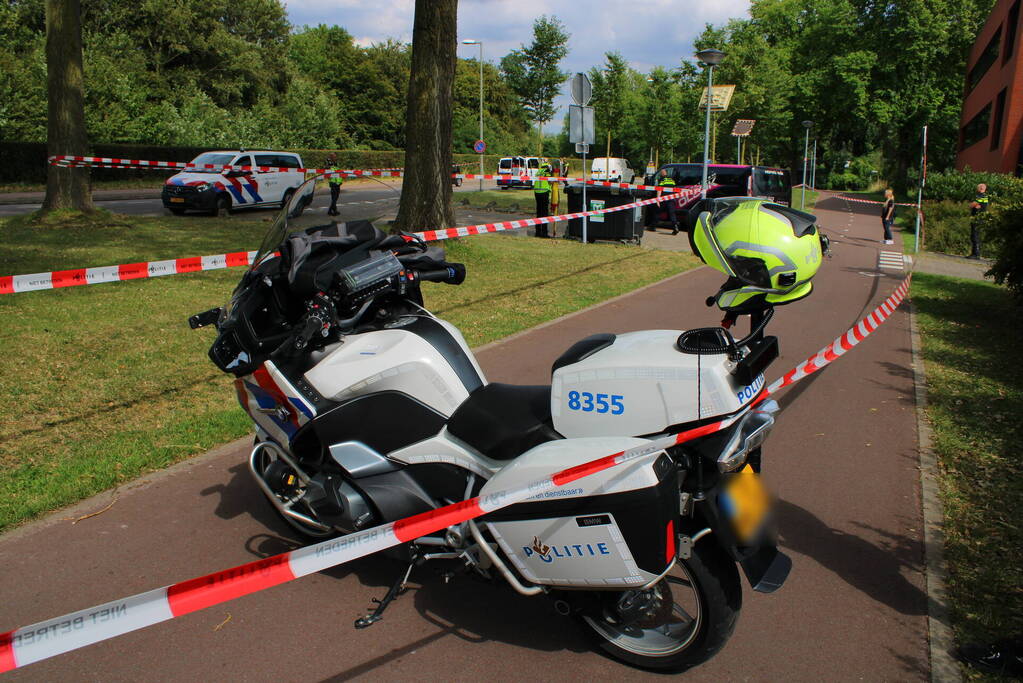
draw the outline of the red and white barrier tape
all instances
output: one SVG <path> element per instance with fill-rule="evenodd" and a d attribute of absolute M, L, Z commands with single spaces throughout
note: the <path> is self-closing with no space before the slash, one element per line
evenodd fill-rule
<path fill-rule="evenodd" d="M 908 293 L 912 277 L 911 272 L 889 297 L 880 305 L 849 330 L 795 368 L 768 386 L 765 391 L 757 400 L 755 405 L 769 396 L 827 365 L 846 353 L 877 329 L 898 307 Z"/>
<path fill-rule="evenodd" d="M 0 295 L 39 290 L 140 279 L 250 265 L 257 252 L 251 251 L 157 261 L 88 268 L 82 268 L 24 275 L 0 276 Z"/>
<path fill-rule="evenodd" d="M 235 253 L 89 268 L 84 268 L 20 275 L 0 276 L 0 295 L 73 286 L 106 283 L 250 265 L 256 252 L 235 252 Z M 663 201 L 664 197 L 656 197 L 619 206 L 596 210 L 538 218 L 526 219 L 418 232 L 414 234 L 425 241 L 434 241 L 480 234 L 492 233 L 625 210 Z M 700 194 L 700 188 L 681 188 L 680 197 L 688 199 Z"/>
<path fill-rule="evenodd" d="M 638 201 L 614 207 L 538 218 L 516 220 L 497 223 L 425 231 L 414 233 L 425 241 L 434 241 L 471 235 L 515 229 L 557 222 L 625 210 L 665 201 L 663 196 Z M 691 199 L 701 193 L 699 186 L 691 188 L 681 188 L 677 198 Z"/>
<path fill-rule="evenodd" d="M 404 169 L 369 169 L 365 170 L 349 169 L 337 170 L 322 168 L 303 168 L 207 164 L 83 156 L 59 155 L 49 157 L 49 164 L 74 168 L 84 167 L 192 171 L 211 171 L 216 172 L 237 171 L 308 173 L 327 176 L 343 175 L 349 177 L 404 177 Z M 678 192 L 679 188 L 674 187 L 637 185 L 628 183 L 592 180 L 593 179 L 553 176 L 535 176 L 521 175 L 452 173 L 451 178 L 476 179 L 496 179 L 543 180 L 551 182 L 579 182 L 597 186 L 647 190 L 660 190 L 666 193 Z"/>
<path fill-rule="evenodd" d="M 819 192 L 829 194 L 833 196 L 850 202 L 859 203 L 879 205 L 883 205 L 885 201 L 872 200 L 850 197 L 835 191 L 819 190 Z M 916 203 L 898 203 L 897 201 L 896 206 L 916 207 Z"/>
<path fill-rule="evenodd" d="M 0 634 L 0 673 L 240 597 L 389 548 L 523 501 L 601 471 L 641 459 L 665 449 L 725 429 L 738 419 L 738 415 L 674 435 L 651 440 L 643 445 L 584 463 L 522 486 L 471 499 L 380 526 L 126 598 L 113 601 Z M 891 315 L 908 292 L 912 272 L 888 299 L 853 328 L 762 391 L 753 405 L 759 404 L 769 396 L 828 365 L 863 340 Z"/>

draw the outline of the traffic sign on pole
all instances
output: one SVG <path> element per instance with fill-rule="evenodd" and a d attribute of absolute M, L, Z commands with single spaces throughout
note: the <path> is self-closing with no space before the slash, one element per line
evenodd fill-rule
<path fill-rule="evenodd" d="M 584 106 L 588 104 L 592 95 L 592 87 L 589 78 L 583 73 L 576 73 L 571 82 L 571 94 L 573 101 L 576 105 Z"/>
<path fill-rule="evenodd" d="M 574 143 L 580 143 L 593 144 L 595 139 L 594 111 L 592 107 L 577 105 L 569 105 L 570 122 L 569 138 L 569 142 Z"/>
<path fill-rule="evenodd" d="M 474 152 L 478 154 L 483 154 L 486 150 L 486 143 L 481 139 L 474 142 L 473 148 Z"/>

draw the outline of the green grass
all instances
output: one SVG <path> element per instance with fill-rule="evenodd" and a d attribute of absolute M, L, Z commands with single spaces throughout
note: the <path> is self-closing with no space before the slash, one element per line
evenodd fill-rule
<path fill-rule="evenodd" d="M 933 441 L 939 465 L 940 489 L 945 511 L 946 554 L 952 615 L 958 642 L 983 641 L 1023 632 L 1023 461 L 1018 450 L 1023 436 L 1023 368 L 1015 354 L 1023 345 L 1023 316 L 1005 289 L 988 283 L 917 273 L 912 284 L 912 297 L 922 336 L 929 397 L 927 416 L 933 427 Z"/>
<path fill-rule="evenodd" d="M 799 209 L 801 205 L 805 203 L 805 210 L 812 212 L 820 193 L 818 191 L 809 189 L 805 190 L 805 199 L 802 188 L 798 189 L 793 189 L 791 193 L 791 199 L 790 206 Z"/>
<path fill-rule="evenodd" d="M 535 210 L 535 200 L 533 192 L 526 189 L 515 189 L 504 190 L 488 190 L 459 193 L 455 196 L 455 201 L 474 208 L 489 208 L 501 211 L 518 211 L 533 214 Z M 564 198 L 562 200 L 562 210 L 567 210 Z"/>
<path fill-rule="evenodd" d="M 205 355 L 213 336 L 212 330 L 188 330 L 187 316 L 225 302 L 241 274 L 240 268 L 135 281 L 0 296 L 0 349 L 0 494 L 0 530 L 171 464 L 250 432 L 249 420 L 236 405 L 229 377 L 216 370 Z M 468 287 L 424 286 L 427 305 L 461 328 L 471 346 L 477 346 L 698 265 L 691 255 L 632 247 L 538 240 L 496 235 L 446 242 L 450 259 L 467 263 Z M 38 226 L 23 218 L 0 221 L 0 274 L 16 274 L 254 249 L 266 227 L 266 222 L 207 218 L 143 218 L 102 215 L 86 219 L 66 213 Z"/>

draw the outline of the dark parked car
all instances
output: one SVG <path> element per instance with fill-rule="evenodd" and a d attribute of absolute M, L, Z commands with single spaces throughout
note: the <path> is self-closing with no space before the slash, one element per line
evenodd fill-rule
<path fill-rule="evenodd" d="M 761 197 L 789 206 L 791 189 L 789 170 L 759 166 L 720 164 L 711 164 L 708 168 L 708 181 L 711 186 L 718 185 L 708 192 L 708 198 L 735 196 Z M 655 175 L 646 177 L 645 182 L 649 185 L 655 185 L 662 169 L 666 169 L 677 187 L 700 185 L 702 181 L 702 165 L 697 163 L 664 164 Z M 688 231 L 694 223 L 700 208 L 699 197 L 687 200 L 676 200 L 676 211 L 683 228 Z M 666 210 L 663 206 L 649 205 L 644 210 L 644 225 L 648 227 L 671 227 Z"/>

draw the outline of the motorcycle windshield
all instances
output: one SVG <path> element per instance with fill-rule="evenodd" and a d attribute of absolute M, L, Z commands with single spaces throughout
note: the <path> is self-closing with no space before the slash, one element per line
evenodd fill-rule
<path fill-rule="evenodd" d="M 292 219 L 299 217 L 312 202 L 314 195 L 316 183 L 321 176 L 313 176 L 307 180 L 294 191 L 289 200 L 282 208 L 264 236 L 250 269 L 254 269 L 267 259 L 275 254 L 282 243 L 294 232 L 298 232 L 302 229 L 293 223 Z"/>

